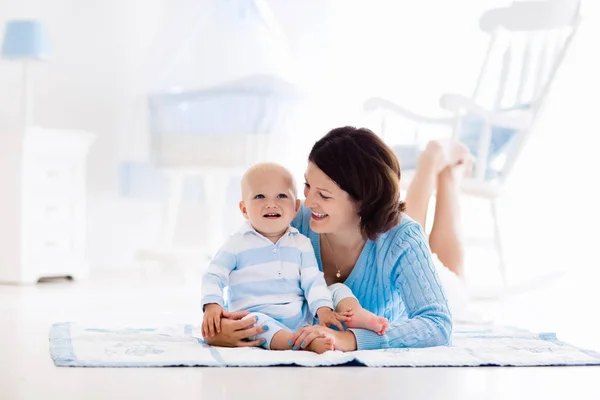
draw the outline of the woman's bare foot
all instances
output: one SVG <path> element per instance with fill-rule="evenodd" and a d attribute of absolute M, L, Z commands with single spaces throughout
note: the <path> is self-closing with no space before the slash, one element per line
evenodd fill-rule
<path fill-rule="evenodd" d="M 370 330 L 379 334 L 379 335 L 383 335 L 386 331 L 389 326 L 389 322 L 386 318 L 378 316 L 363 308 L 360 308 L 353 314 L 349 321 L 345 322 L 345 325 L 350 328 L 358 328 Z"/>
<path fill-rule="evenodd" d="M 467 171 L 472 166 L 473 158 L 468 148 L 462 143 L 453 139 L 445 139 L 443 140 L 433 140 L 429 142 L 424 150 L 421 154 L 419 159 L 419 163 L 426 165 L 433 169 L 436 175 L 448 167 L 453 167 L 463 165 Z"/>
<path fill-rule="evenodd" d="M 326 353 L 324 352 L 329 351 L 333 351 L 335 348 L 335 342 L 333 338 L 329 337 L 320 337 L 322 338 L 317 338 L 312 341 L 306 348 L 306 350 L 314 352 L 318 354 Z"/>

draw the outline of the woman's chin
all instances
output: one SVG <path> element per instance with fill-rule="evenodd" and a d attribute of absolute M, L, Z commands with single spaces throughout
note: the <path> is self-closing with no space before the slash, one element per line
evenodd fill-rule
<path fill-rule="evenodd" d="M 329 231 L 327 228 L 328 225 L 326 221 L 322 220 L 316 220 L 311 218 L 310 223 L 310 229 L 317 233 L 328 233 Z"/>

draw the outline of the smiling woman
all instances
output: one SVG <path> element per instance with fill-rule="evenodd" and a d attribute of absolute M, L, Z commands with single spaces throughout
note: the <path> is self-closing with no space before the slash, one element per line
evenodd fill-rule
<path fill-rule="evenodd" d="M 308 158 L 309 162 L 305 175 L 305 201 L 292 225 L 311 239 L 319 267 L 323 272 L 327 283 L 343 282 L 353 293 L 362 307 L 391 321 L 390 327 L 383 336 L 357 327 L 341 332 L 321 327 L 306 327 L 295 334 L 295 343 L 309 343 L 312 339 L 325 335 L 333 338 L 337 349 L 345 351 L 397 347 L 424 347 L 448 344 L 452 330 L 452 321 L 446 293 L 436 270 L 446 267 L 436 264 L 437 257 L 433 256 L 423 229 L 425 217 L 420 210 L 427 209 L 426 204 L 436 183 L 446 185 L 469 160 L 469 153 L 459 143 L 448 143 L 454 150 L 448 153 L 440 143 L 432 142 L 422 156 L 415 184 L 409 191 L 407 205 L 400 198 L 400 185 L 401 173 L 398 160 L 389 147 L 370 130 L 344 127 L 332 130 L 314 145 Z M 455 158 L 448 160 L 443 157 L 446 152 Z M 463 251 L 458 244 L 454 250 Z"/>

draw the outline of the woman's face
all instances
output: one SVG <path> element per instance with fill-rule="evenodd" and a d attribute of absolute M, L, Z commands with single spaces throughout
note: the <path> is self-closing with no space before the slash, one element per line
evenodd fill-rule
<path fill-rule="evenodd" d="M 358 228 L 360 223 L 360 219 L 358 215 L 358 207 L 355 201 L 320 169 L 314 163 L 309 162 L 305 175 L 305 185 L 304 189 L 305 201 L 304 205 L 312 210 L 311 217 L 310 226 L 313 231 L 319 233 L 335 233 L 342 232 L 346 230 L 354 230 Z"/>

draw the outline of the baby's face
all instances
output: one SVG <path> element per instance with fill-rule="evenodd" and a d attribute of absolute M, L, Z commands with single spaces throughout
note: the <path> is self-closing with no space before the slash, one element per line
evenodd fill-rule
<path fill-rule="evenodd" d="M 268 170 L 264 171 L 257 171 L 248 177 L 247 181 L 243 188 L 243 197 L 240 207 L 244 215 L 258 232 L 266 236 L 276 235 L 285 232 L 295 216 L 299 206 L 299 200 L 297 200 L 292 189 L 293 182 L 287 175 L 275 170 Z"/>

